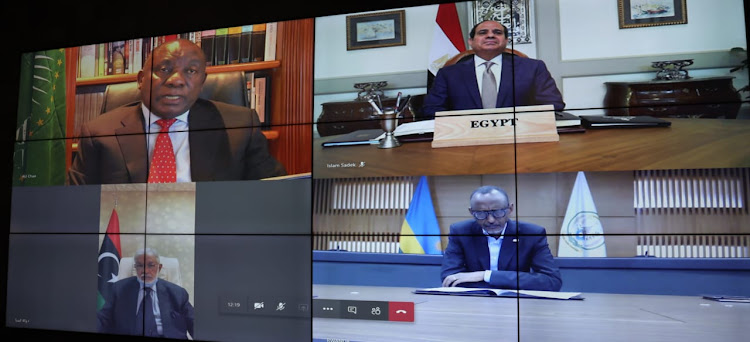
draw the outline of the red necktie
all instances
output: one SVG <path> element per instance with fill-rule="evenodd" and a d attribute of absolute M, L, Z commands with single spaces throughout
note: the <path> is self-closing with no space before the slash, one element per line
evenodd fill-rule
<path fill-rule="evenodd" d="M 156 140 L 151 162 L 148 179 L 148 183 L 172 183 L 176 182 L 176 161 L 172 143 L 168 133 L 170 127 L 177 119 L 173 118 L 168 120 L 162 119 L 155 121 L 161 128 Z"/>

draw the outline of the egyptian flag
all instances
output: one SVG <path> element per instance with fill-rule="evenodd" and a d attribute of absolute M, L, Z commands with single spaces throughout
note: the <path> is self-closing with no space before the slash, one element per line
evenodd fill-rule
<path fill-rule="evenodd" d="M 446 62 L 459 53 L 466 50 L 466 46 L 459 19 L 455 3 L 448 3 L 446 4 L 440 4 L 438 10 L 436 17 L 432 43 L 429 54 L 427 89 L 429 90 L 432 84 L 434 78 L 438 71 Z"/>
<path fill-rule="evenodd" d="M 112 284 L 118 281 L 119 268 L 121 253 L 119 221 L 116 209 L 113 209 L 107 228 L 106 232 L 99 251 L 98 262 L 98 288 L 97 311 L 101 309 L 110 295 Z"/>

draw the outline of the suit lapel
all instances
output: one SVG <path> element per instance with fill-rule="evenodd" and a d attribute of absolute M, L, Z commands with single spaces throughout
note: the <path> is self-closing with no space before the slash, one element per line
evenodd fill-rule
<path fill-rule="evenodd" d="M 502 54 L 502 66 L 500 86 L 498 93 L 498 97 L 496 107 L 501 108 L 514 106 L 512 99 L 513 89 L 513 65 L 510 54 Z"/>
<path fill-rule="evenodd" d="M 458 72 L 461 78 L 461 82 L 464 86 L 470 96 L 471 100 L 473 103 L 474 108 L 482 108 L 482 103 L 478 85 L 476 76 L 476 72 L 474 64 L 474 58 L 470 58 L 465 62 L 459 65 L 463 69 Z"/>
<path fill-rule="evenodd" d="M 189 126 L 190 132 L 189 136 L 191 175 L 193 181 L 209 181 L 213 180 L 213 167 L 216 165 L 215 160 L 218 151 L 217 147 L 227 140 L 225 140 L 226 133 L 224 129 L 225 125 L 221 116 L 213 106 L 210 106 L 210 102 L 204 102 L 199 99 L 191 109 L 189 117 Z"/>
<path fill-rule="evenodd" d="M 512 264 L 517 255 L 517 242 L 513 242 L 513 240 L 517 240 L 517 231 L 516 222 L 508 219 L 508 224 L 505 231 L 503 235 L 503 241 L 501 245 L 501 249 L 499 257 L 498 264 L 499 269 L 504 270 L 514 270 L 517 268 L 509 266 L 516 266 Z"/>
<path fill-rule="evenodd" d="M 165 285 L 161 281 L 157 283 L 157 294 L 158 298 L 160 315 L 162 326 L 162 332 L 166 337 L 167 333 L 166 328 L 173 326 L 171 312 L 172 314 L 171 299 Z"/>
<path fill-rule="evenodd" d="M 121 121 L 122 127 L 115 130 L 116 138 L 118 143 L 130 177 L 131 182 L 138 183 L 146 182 L 148 169 L 148 152 L 146 147 L 145 126 L 141 106 L 139 105 L 133 107 L 133 112 Z"/>
<path fill-rule="evenodd" d="M 139 291 L 141 291 L 139 284 L 135 277 L 132 277 L 128 280 L 123 280 L 129 282 L 122 295 L 124 296 L 122 303 L 131 303 L 132 307 L 127 305 L 122 311 L 126 314 L 118 316 L 126 321 L 122 322 L 116 322 L 118 325 L 122 323 L 121 327 L 132 327 L 134 333 L 138 334 L 142 334 L 142 331 L 138 331 L 136 318 L 137 312 L 135 311 L 138 306 L 138 299 Z"/>

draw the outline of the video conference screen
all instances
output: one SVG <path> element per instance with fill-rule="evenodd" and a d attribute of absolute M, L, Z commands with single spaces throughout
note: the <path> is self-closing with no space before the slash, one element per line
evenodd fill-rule
<path fill-rule="evenodd" d="M 713 340 L 740 341 L 750 314 L 750 154 L 745 147 L 750 139 L 745 3 L 740 0 L 709 2 L 685 0 L 512 0 L 408 5 L 362 12 L 348 10 L 302 19 L 238 23 L 23 53 L 21 60 L 18 105 L 12 156 L 5 329 L 19 335 L 35 330 L 81 337 L 137 339 L 145 337 L 223 341 L 364 341 Z"/>

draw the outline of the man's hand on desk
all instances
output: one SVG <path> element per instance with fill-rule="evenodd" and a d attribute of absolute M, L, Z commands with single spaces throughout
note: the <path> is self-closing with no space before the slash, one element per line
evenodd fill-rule
<path fill-rule="evenodd" d="M 453 287 L 457 286 L 462 283 L 471 282 L 479 282 L 484 280 L 484 271 L 476 271 L 474 272 L 466 272 L 458 273 L 448 276 L 443 280 L 442 287 Z"/>

